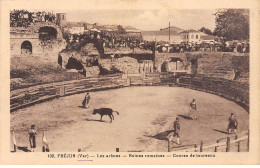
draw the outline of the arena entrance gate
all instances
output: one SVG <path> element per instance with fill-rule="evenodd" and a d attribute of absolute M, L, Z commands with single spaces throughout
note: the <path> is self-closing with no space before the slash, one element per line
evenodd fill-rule
<path fill-rule="evenodd" d="M 172 71 L 178 70 L 182 70 L 183 66 L 183 60 L 179 58 L 171 58 L 170 64 L 171 63 L 175 64 L 174 65 L 174 67 L 170 69 L 174 70 Z"/>

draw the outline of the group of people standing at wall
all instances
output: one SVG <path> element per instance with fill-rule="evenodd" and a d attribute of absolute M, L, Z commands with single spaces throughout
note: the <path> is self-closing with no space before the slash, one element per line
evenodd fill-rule
<path fill-rule="evenodd" d="M 129 48 L 133 50 L 135 49 L 133 48 L 139 47 L 139 45 L 141 42 L 142 41 L 138 38 L 133 37 L 124 35 L 120 36 L 120 35 L 104 31 L 89 31 L 83 34 L 73 34 L 66 35 L 66 37 L 65 38 L 68 43 L 73 44 L 84 42 L 85 43 L 94 43 L 98 50 L 102 52 L 104 49 L 105 48 L 115 49 L 115 48 L 119 49 L 120 48 Z"/>
<path fill-rule="evenodd" d="M 245 53 L 249 53 L 249 42 L 226 42 L 220 43 L 222 42 L 215 42 L 217 43 L 211 42 L 213 43 L 203 43 L 199 44 L 193 43 L 184 44 L 186 43 L 176 44 L 167 44 L 157 45 L 157 50 L 158 52 L 171 53 L 191 52 L 200 51 L 222 52 L 234 52 Z"/>
<path fill-rule="evenodd" d="M 46 11 L 40 12 L 30 12 L 26 10 L 15 10 L 14 8 L 14 10 L 10 12 L 10 27 L 28 27 L 31 23 L 42 22 L 49 22 L 56 23 L 56 18 L 55 14 L 54 14 L 50 12 L 44 12 Z"/>

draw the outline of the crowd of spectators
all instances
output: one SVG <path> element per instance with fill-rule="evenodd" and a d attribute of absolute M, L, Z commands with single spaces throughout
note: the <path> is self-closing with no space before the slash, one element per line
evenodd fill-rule
<path fill-rule="evenodd" d="M 89 32 L 82 34 L 77 34 L 69 35 L 69 36 L 66 40 L 71 43 L 75 42 L 79 42 L 83 40 L 90 42 L 96 42 L 100 43 L 101 42 L 103 47 L 114 49 L 112 48 L 120 48 L 124 47 L 125 48 L 127 47 L 132 48 L 139 47 L 140 43 L 142 42 L 140 38 L 129 36 L 115 34 L 104 31 L 89 31 Z"/>
<path fill-rule="evenodd" d="M 56 23 L 55 16 L 55 14 L 48 12 L 42 11 L 44 12 L 30 12 L 26 10 L 15 10 L 15 9 L 10 12 L 10 26 L 13 27 L 28 27 L 31 23 L 42 22 L 51 22 Z"/>
<path fill-rule="evenodd" d="M 78 42 L 82 40 L 86 40 L 90 42 L 94 42 L 97 48 L 112 48 L 110 49 L 117 48 L 123 48 L 128 47 L 132 49 L 137 48 L 141 48 L 139 49 L 154 51 L 155 49 L 155 41 L 145 41 L 141 39 L 129 36 L 119 36 L 115 34 L 110 33 L 101 31 L 90 31 L 82 35 L 75 35 L 71 36 L 70 41 Z M 223 52 L 230 52 L 249 53 L 250 47 L 248 41 L 239 41 L 236 40 L 232 41 L 220 41 L 196 43 L 182 43 L 178 44 L 172 43 L 163 43 L 157 42 L 156 47 L 156 51 L 161 52 L 168 53 L 193 52 L 200 51 Z"/>
<path fill-rule="evenodd" d="M 249 42 L 229 41 L 225 42 L 203 42 L 199 44 L 197 43 L 190 43 L 170 44 L 158 44 L 157 46 L 157 50 L 158 52 L 171 53 L 190 52 L 201 51 L 222 52 L 234 52 L 245 53 L 249 53 L 250 48 L 249 47 Z"/>
<path fill-rule="evenodd" d="M 100 30 L 96 31 L 88 31 L 87 33 L 81 34 L 76 34 L 70 35 L 72 34 L 67 34 L 64 36 L 67 42 L 68 42 L 68 46 L 75 46 L 71 48 L 73 48 L 77 50 L 80 49 L 78 46 L 83 46 L 88 43 L 93 43 L 94 45 L 98 50 L 101 55 L 101 57 L 104 53 L 104 48 L 116 49 L 123 48 L 128 48 L 133 49 L 139 47 L 141 42 L 142 42 L 140 38 L 130 36 L 122 35 L 115 34 L 104 31 L 98 31 Z"/>

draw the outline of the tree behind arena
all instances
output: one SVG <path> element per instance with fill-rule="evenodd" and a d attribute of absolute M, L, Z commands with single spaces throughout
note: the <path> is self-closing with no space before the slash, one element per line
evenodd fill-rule
<path fill-rule="evenodd" d="M 225 10 L 220 10 L 214 15 L 216 15 L 216 19 L 215 20 L 216 26 L 214 31 L 214 35 L 221 36 L 222 38 L 223 36 L 226 41 L 233 40 L 245 40 L 249 39 L 249 10 L 245 9 L 223 9 Z"/>
<path fill-rule="evenodd" d="M 203 27 L 199 30 L 199 31 L 204 33 L 208 35 L 212 35 L 213 34 L 211 30 L 207 28 Z"/>

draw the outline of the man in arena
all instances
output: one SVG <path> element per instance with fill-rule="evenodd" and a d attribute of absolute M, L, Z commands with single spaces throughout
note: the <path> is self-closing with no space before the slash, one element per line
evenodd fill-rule
<path fill-rule="evenodd" d="M 83 107 L 85 108 L 85 107 L 89 108 L 89 104 L 90 98 L 89 92 L 87 92 L 87 94 L 84 99 L 82 103 Z"/>
<path fill-rule="evenodd" d="M 31 152 L 34 152 L 34 148 L 36 148 L 36 136 L 37 132 L 35 128 L 35 125 L 31 125 L 31 130 L 30 128 L 28 132 L 29 136 L 29 143 L 30 141 Z"/>
<path fill-rule="evenodd" d="M 189 116 L 193 114 L 194 114 L 194 118 L 197 119 L 196 113 L 197 109 L 196 102 L 194 98 L 190 104 L 190 111 Z M 193 118 L 193 117 L 192 116 L 192 118 Z"/>
<path fill-rule="evenodd" d="M 177 116 L 176 119 L 174 122 L 174 135 L 172 136 L 177 136 L 177 144 L 180 144 L 180 126 L 179 119 Z"/>
<path fill-rule="evenodd" d="M 234 114 L 232 112 L 231 115 L 228 120 L 229 121 L 228 128 L 228 134 L 230 134 L 232 130 L 233 130 L 236 135 L 236 131 L 237 129 L 238 123 Z"/>

